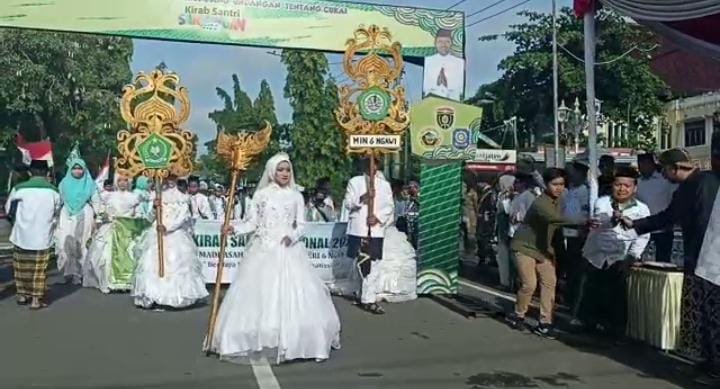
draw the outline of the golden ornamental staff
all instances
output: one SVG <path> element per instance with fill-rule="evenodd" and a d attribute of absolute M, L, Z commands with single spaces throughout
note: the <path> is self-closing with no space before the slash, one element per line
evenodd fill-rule
<path fill-rule="evenodd" d="M 345 72 L 354 84 L 339 87 L 340 105 L 335 112 L 338 123 L 348 137 L 347 153 L 364 155 L 370 158 L 370 170 L 367 184 L 368 226 L 368 238 L 371 236 L 371 218 L 374 214 L 375 178 L 377 167 L 375 161 L 376 155 L 383 154 L 396 153 L 401 149 L 402 137 L 410 122 L 405 96 L 405 89 L 398 84 L 404 68 L 401 43 L 392 41 L 392 34 L 385 28 L 372 25 L 367 28 L 362 26 L 354 32 L 354 37 L 348 40 L 343 63 Z M 362 253 L 357 265 L 362 265 L 371 259 L 367 246 L 368 240 L 363 241 Z M 360 60 L 356 60 L 356 55 L 367 52 Z"/>
<path fill-rule="evenodd" d="M 226 161 L 230 167 L 231 175 L 230 191 L 222 229 L 214 289 L 209 321 L 208 331 L 204 348 L 207 353 L 211 352 L 213 338 L 220 300 L 220 294 L 228 233 L 234 208 L 236 187 L 240 177 L 248 168 L 253 160 L 265 150 L 269 143 L 272 131 L 271 124 L 265 120 L 265 128 L 255 133 L 242 132 L 237 135 L 229 135 L 223 131 L 218 134 L 216 149 L 218 155 Z"/>
<path fill-rule="evenodd" d="M 191 107 L 187 89 L 180 86 L 179 75 L 155 70 L 150 75 L 140 72 L 135 78 L 134 84 L 124 87 L 121 102 L 121 113 L 129 128 L 121 131 L 117 134 L 119 157 L 115 160 L 116 173 L 128 177 L 146 176 L 153 180 L 156 193 L 156 223 L 158 238 L 158 277 L 164 277 L 164 245 L 163 238 L 165 231 L 162 221 L 162 180 L 170 175 L 181 176 L 189 175 L 193 168 L 192 162 L 195 150 L 194 137 L 190 131 L 181 129 L 181 125 L 189 119 Z"/>

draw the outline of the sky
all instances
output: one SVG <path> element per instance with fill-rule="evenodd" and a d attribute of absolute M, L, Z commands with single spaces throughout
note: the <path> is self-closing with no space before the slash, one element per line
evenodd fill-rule
<path fill-rule="evenodd" d="M 232 73 L 238 74 L 243 88 L 253 99 L 258 95 L 261 80 L 266 79 L 270 84 L 275 99 L 277 114 L 280 122 L 291 122 L 292 110 L 283 95 L 286 72 L 278 56 L 279 50 L 231 46 L 144 40 L 135 40 L 135 51 L 131 66 L 133 72 L 150 71 L 161 62 L 165 62 L 169 69 L 179 73 L 182 82 L 189 90 L 192 103 L 192 113 L 187 128 L 198 134 L 201 143 L 211 140 L 216 136 L 214 123 L 208 118 L 208 113 L 221 108 L 222 104 L 215 92 L 216 86 L 232 91 Z M 505 0 L 500 3 L 466 19 L 466 26 L 483 18 L 489 19 L 466 28 L 466 96 L 472 96 L 480 85 L 496 80 L 500 74 L 497 69 L 498 63 L 513 51 L 513 45 L 502 39 L 491 42 L 479 42 L 478 37 L 489 34 L 503 33 L 511 25 L 525 20 L 516 14 L 523 10 L 551 12 L 551 2 L 547 0 L 531 0 L 510 11 L 490 17 L 526 0 Z M 460 0 L 362 0 L 367 3 L 446 9 Z M 422 67 L 411 64 L 406 64 L 406 87 L 411 103 L 420 100 L 422 91 Z M 453 9 L 464 11 L 467 16 L 498 2 L 498 0 L 467 0 Z M 340 81 L 345 79 L 340 63 L 341 54 L 328 54 L 332 74 Z M 571 0 L 558 0 L 558 7 L 571 5 Z M 205 151 L 203 146 L 198 148 L 201 153 Z"/>

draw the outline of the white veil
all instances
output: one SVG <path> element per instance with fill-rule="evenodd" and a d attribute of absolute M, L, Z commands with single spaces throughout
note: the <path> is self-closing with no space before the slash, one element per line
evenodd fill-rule
<path fill-rule="evenodd" d="M 292 163 L 288 154 L 281 152 L 276 154 L 266 162 L 265 169 L 257 186 L 256 191 L 262 190 L 274 183 L 274 178 L 278 165 L 282 162 L 286 162 L 290 164 L 291 174 L 290 181 L 288 185 L 289 189 L 297 190 L 294 171 Z"/>

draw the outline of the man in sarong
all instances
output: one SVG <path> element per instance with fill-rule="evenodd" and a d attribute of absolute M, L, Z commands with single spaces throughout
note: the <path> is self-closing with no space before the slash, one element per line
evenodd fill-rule
<path fill-rule="evenodd" d="M 36 310 L 47 306 L 43 300 L 46 290 L 46 272 L 52 249 L 54 233 L 61 202 L 57 188 L 48 182 L 48 166 L 46 161 L 32 161 L 30 168 L 31 178 L 27 181 L 17 185 L 12 191 L 6 203 L 6 211 L 11 214 L 14 223 L 10 239 L 14 246 L 13 257 L 14 270 L 17 298 L 17 304 L 24 305 L 30 303 L 30 308 Z"/>

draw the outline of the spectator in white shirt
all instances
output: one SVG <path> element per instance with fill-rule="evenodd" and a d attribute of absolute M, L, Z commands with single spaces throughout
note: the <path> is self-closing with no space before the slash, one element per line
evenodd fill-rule
<path fill-rule="evenodd" d="M 615 173 L 612 188 L 612 195 L 599 198 L 596 203 L 593 216 L 593 229 L 589 234 L 582 253 L 590 265 L 580 315 L 586 324 L 595 325 L 596 329 L 606 330 L 620 338 L 624 334 L 627 312 L 626 278 L 633 264 L 640 261 L 643 253 L 649 241 L 649 235 L 637 235 L 634 230 L 625 229 L 619 219 L 626 217 L 634 221 L 649 216 L 650 212 L 647 206 L 636 199 L 637 185 L 637 172 L 631 168 L 618 168 Z"/>
<path fill-rule="evenodd" d="M 672 183 L 664 177 L 658 170 L 654 154 L 650 153 L 638 155 L 638 166 L 641 175 L 638 182 L 638 189 L 637 198 L 648 206 L 652 216 L 666 209 L 669 205 L 677 185 Z M 661 262 L 671 262 L 672 250 L 674 237 L 673 228 L 665 230 L 651 233 L 651 240 L 654 244 L 655 248 L 655 260 Z"/>

